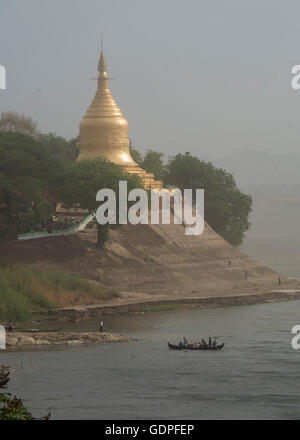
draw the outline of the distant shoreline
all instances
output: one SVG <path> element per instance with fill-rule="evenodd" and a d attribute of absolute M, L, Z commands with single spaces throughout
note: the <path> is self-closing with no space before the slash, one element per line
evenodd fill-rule
<path fill-rule="evenodd" d="M 244 306 L 300 300 L 300 290 L 292 289 L 280 289 L 272 291 L 257 293 L 249 293 L 227 296 L 205 297 L 197 297 L 165 299 L 158 299 L 149 301 L 136 301 L 120 304 L 81 306 L 77 306 L 66 308 L 53 310 L 47 313 L 42 313 L 43 316 L 47 315 L 51 321 L 69 321 L 75 317 L 80 320 L 88 314 L 88 319 L 96 318 L 103 315 L 114 316 L 136 313 L 137 314 L 147 312 L 181 310 L 185 308 L 206 308 L 229 307 Z M 7 349 L 14 349 L 30 347 L 43 348 L 57 346 L 74 346 L 86 344 L 97 344 L 134 341 L 135 339 L 124 335 L 111 333 L 67 331 L 34 330 L 20 331 L 16 330 L 11 333 L 7 333 Z"/>

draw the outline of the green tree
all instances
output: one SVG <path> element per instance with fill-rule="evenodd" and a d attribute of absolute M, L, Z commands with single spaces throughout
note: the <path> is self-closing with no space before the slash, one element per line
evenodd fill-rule
<path fill-rule="evenodd" d="M 148 149 L 141 163 L 142 168 L 143 168 L 148 172 L 153 173 L 156 179 L 162 179 L 162 178 L 164 171 L 164 161 L 163 163 L 164 154 L 159 152 L 154 151 L 150 149 Z"/>
<path fill-rule="evenodd" d="M 139 165 L 141 165 L 143 160 L 142 156 L 140 152 L 134 148 L 131 148 L 130 150 L 130 154 L 133 160 Z"/>
<path fill-rule="evenodd" d="M 119 166 L 105 159 L 99 158 L 95 159 L 85 159 L 74 163 L 70 166 L 66 176 L 62 191 L 60 192 L 61 198 L 65 205 L 70 206 L 78 206 L 82 209 L 86 209 L 90 212 L 94 211 L 98 208 L 99 204 L 96 200 L 96 194 L 101 189 L 108 188 L 114 190 L 118 202 L 119 186 L 119 181 L 128 181 L 128 191 L 135 188 L 143 188 L 140 179 L 136 176 L 132 176 L 125 174 Z M 102 226 L 98 224 L 98 245 L 102 246 L 109 236 L 108 231 L 109 225 Z"/>
<path fill-rule="evenodd" d="M 12 226 L 13 228 L 13 233 L 16 233 L 14 225 L 20 224 L 23 213 L 30 213 L 35 217 L 37 221 L 45 221 L 47 217 L 54 209 L 56 200 L 59 195 L 59 189 L 64 181 L 65 169 L 64 164 L 60 161 L 51 157 L 44 145 L 32 137 L 21 133 L 0 131 L 0 205 L 1 209 L 0 218 L 0 222 L 2 226 L 2 235 L 9 235 Z"/>
<path fill-rule="evenodd" d="M 166 167 L 165 178 L 166 183 L 177 187 L 182 190 L 188 188 L 205 190 L 205 218 L 209 225 L 218 233 L 232 244 L 236 246 L 243 242 L 245 232 L 250 226 L 248 219 L 250 213 L 252 209 L 252 198 L 242 193 L 237 187 L 233 175 L 220 168 L 216 168 L 212 163 L 202 161 L 188 153 L 184 153 L 170 158 Z"/>
<path fill-rule="evenodd" d="M 67 140 L 63 137 L 50 132 L 46 134 L 40 134 L 38 137 L 38 141 L 45 147 L 49 154 L 52 158 L 63 162 L 74 161 L 77 159 L 79 152 L 79 147 L 78 145 L 79 141 L 78 137 L 70 140 Z"/>
<path fill-rule="evenodd" d="M 13 399 L 10 393 L 2 393 L 0 396 L 0 420 L 33 420 L 33 416 L 31 414 L 23 404 L 22 400 L 15 397 Z"/>

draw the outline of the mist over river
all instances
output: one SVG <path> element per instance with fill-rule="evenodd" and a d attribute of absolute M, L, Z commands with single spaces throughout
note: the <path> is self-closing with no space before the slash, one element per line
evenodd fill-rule
<path fill-rule="evenodd" d="M 299 392 L 300 374 L 300 352 L 291 348 L 291 327 L 300 323 L 300 301 L 242 307 L 203 309 L 188 309 L 180 311 L 147 313 L 140 315 L 105 318 L 105 330 L 121 332 L 138 338 L 137 342 L 84 346 L 27 352 L 0 352 L 0 360 L 16 368 L 11 374 L 8 391 L 21 397 L 36 417 L 51 411 L 53 419 L 165 419 L 207 419 L 300 418 L 300 396 Z M 178 342 L 183 336 L 192 341 L 217 335 L 220 341 L 225 341 L 225 348 L 219 352 L 170 351 L 167 347 L 167 341 Z M 95 329 L 97 325 L 96 320 L 77 324 L 76 329 L 88 330 Z"/>

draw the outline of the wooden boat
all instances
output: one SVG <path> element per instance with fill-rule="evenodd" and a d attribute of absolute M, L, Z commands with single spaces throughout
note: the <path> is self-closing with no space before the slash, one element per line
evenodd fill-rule
<path fill-rule="evenodd" d="M 32 420 L 50 420 L 51 416 L 51 412 L 50 411 L 47 415 L 39 418 L 35 418 Z"/>
<path fill-rule="evenodd" d="M 42 417 L 41 420 L 50 420 L 51 416 L 51 412 L 50 411 L 47 415 Z"/>
<path fill-rule="evenodd" d="M 3 370 L 8 370 L 10 367 L 9 366 L 4 364 L 0 364 L 0 371 Z"/>
<path fill-rule="evenodd" d="M 9 371 L 5 371 L 7 372 L 0 373 L 0 381 L 5 379 L 9 376 L 10 372 Z"/>
<path fill-rule="evenodd" d="M 175 350 L 185 350 L 204 351 L 216 351 L 220 350 L 224 347 L 225 343 L 214 346 L 205 345 L 207 346 L 200 346 L 196 347 L 191 344 L 187 345 L 178 345 L 170 344 L 168 341 L 168 345 L 170 349 Z"/>
<path fill-rule="evenodd" d="M 185 347 L 182 345 L 183 346 L 179 345 L 170 344 L 168 341 L 168 345 L 170 349 L 177 350 L 183 350 Z"/>
<path fill-rule="evenodd" d="M 6 385 L 9 381 L 9 377 L 5 378 L 7 379 L 0 380 L 0 388 Z"/>

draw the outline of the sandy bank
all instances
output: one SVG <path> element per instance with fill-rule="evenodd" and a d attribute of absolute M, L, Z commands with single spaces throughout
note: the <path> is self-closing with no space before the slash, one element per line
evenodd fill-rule
<path fill-rule="evenodd" d="M 133 339 L 119 334 L 92 332 L 82 332 L 78 333 L 72 332 L 15 332 L 7 334 L 6 343 L 7 347 L 38 346 L 43 346 L 66 345 L 70 346 L 75 345 L 97 343 L 104 343 L 127 342 Z"/>

